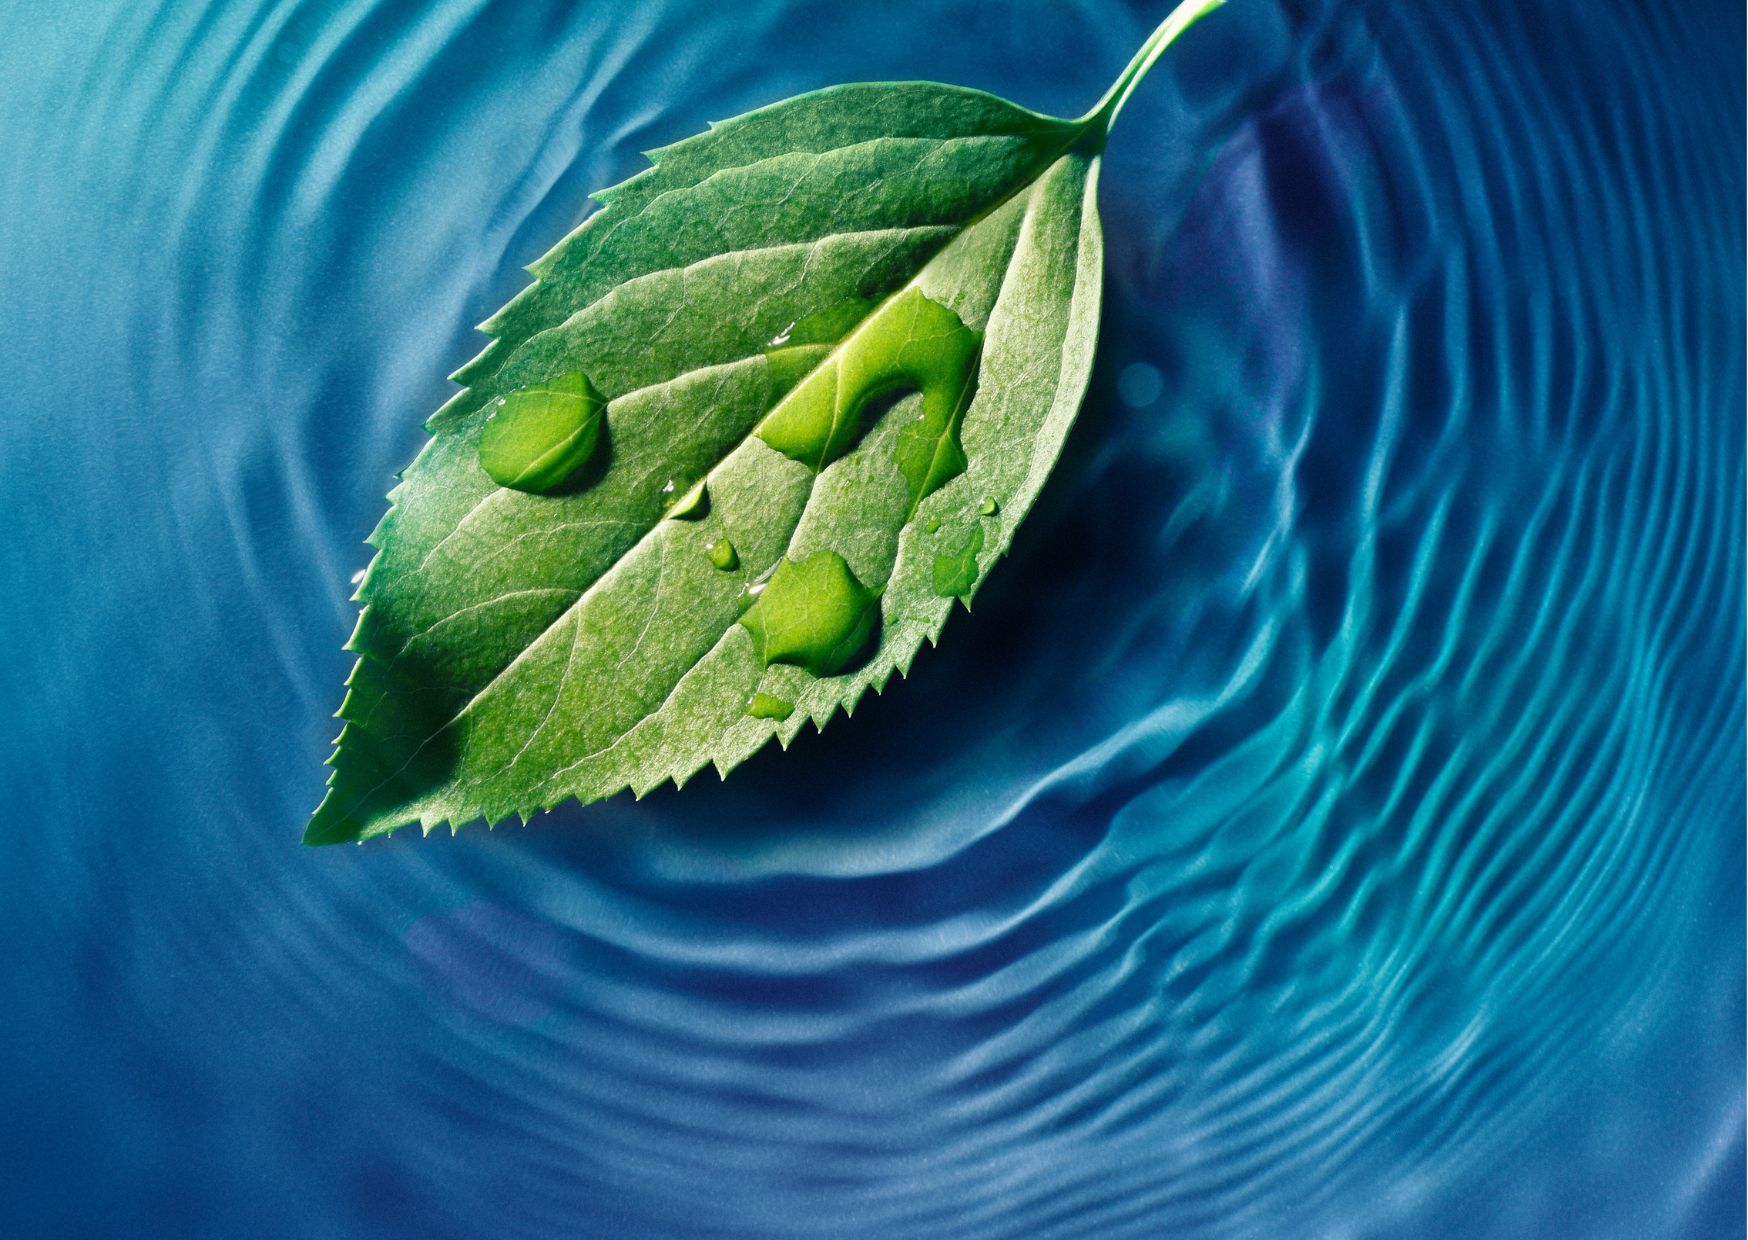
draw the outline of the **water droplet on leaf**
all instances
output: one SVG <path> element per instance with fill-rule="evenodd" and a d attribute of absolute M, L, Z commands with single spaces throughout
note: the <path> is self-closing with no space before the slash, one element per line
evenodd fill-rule
<path fill-rule="evenodd" d="M 876 597 L 859 582 L 842 556 L 828 550 L 799 560 L 783 558 L 762 590 L 746 592 L 755 600 L 738 622 L 750 632 L 761 664 L 786 663 L 800 666 L 817 676 L 830 676 L 850 665 L 862 653 L 873 630 Z"/>
<path fill-rule="evenodd" d="M 736 549 L 726 536 L 707 543 L 704 550 L 707 557 L 715 568 L 724 571 L 731 571 L 739 567 L 739 557 Z"/>
<path fill-rule="evenodd" d="M 784 343 L 795 345 L 835 344 L 868 316 L 875 303 L 869 299 L 852 297 L 810 314 L 791 324 L 783 335 Z"/>
<path fill-rule="evenodd" d="M 873 303 L 865 299 L 852 298 L 793 322 L 765 346 L 773 395 L 779 397 L 790 390 L 830 354 L 832 347 L 849 331 L 866 316 Z"/>
<path fill-rule="evenodd" d="M 534 493 L 554 491 L 591 460 L 599 446 L 606 402 L 582 372 L 577 371 L 519 389 L 499 399 L 496 411 L 483 425 L 478 449 L 481 466 L 498 485 Z"/>
<path fill-rule="evenodd" d="M 992 516 L 998 513 L 1000 509 L 998 502 L 993 498 L 985 498 L 980 504 L 978 510 L 979 514 L 983 516 Z"/>
<path fill-rule="evenodd" d="M 818 365 L 830 352 L 830 345 L 790 345 L 770 348 L 765 351 L 768 366 L 772 394 L 779 397 L 790 390 Z"/>
<path fill-rule="evenodd" d="M 736 599 L 737 606 L 743 611 L 751 607 L 762 593 L 768 584 L 769 578 L 768 574 L 756 580 L 743 584 L 737 594 Z"/>
<path fill-rule="evenodd" d="M 953 311 L 910 288 L 867 312 L 865 302 L 845 313 L 845 321 L 857 324 L 835 349 L 814 359 L 806 373 L 788 379 L 793 385 L 758 426 L 757 433 L 769 446 L 819 470 L 852 448 L 864 431 L 864 413 L 870 400 L 892 391 L 915 387 L 923 394 L 919 417 L 907 422 L 897 436 L 895 454 L 914 503 L 967 467 L 958 428 L 974 389 L 982 335 L 968 328 Z M 801 335 L 806 319 L 791 334 L 792 341 Z M 845 326 L 832 321 L 821 330 Z M 779 364 L 772 358 L 774 379 Z"/>
<path fill-rule="evenodd" d="M 703 516 L 708 510 L 708 496 L 706 480 L 701 479 L 670 503 L 664 515 L 669 518 L 682 519 L 693 519 Z M 671 479 L 664 489 L 664 495 L 672 495 L 675 487 Z"/>
<path fill-rule="evenodd" d="M 756 694 L 750 699 L 745 713 L 751 717 L 780 721 L 786 720 L 793 712 L 795 703 L 776 696 L 761 692 Z"/>

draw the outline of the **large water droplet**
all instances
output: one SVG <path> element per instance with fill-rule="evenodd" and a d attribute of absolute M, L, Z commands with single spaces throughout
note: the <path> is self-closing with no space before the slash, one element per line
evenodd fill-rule
<path fill-rule="evenodd" d="M 957 552 L 936 556 L 933 567 L 933 586 L 936 594 L 943 597 L 966 597 L 976 583 L 978 574 L 978 554 L 986 542 L 981 524 L 973 526 L 964 545 Z"/>
<path fill-rule="evenodd" d="M 599 446 L 606 402 L 584 374 L 576 370 L 547 381 L 522 387 L 500 399 L 482 430 L 478 449 L 480 462 L 487 475 L 502 486 L 534 493 L 548 493 L 558 488 L 590 461 Z"/>
<path fill-rule="evenodd" d="M 851 297 L 803 317 L 786 329 L 783 342 L 790 345 L 835 344 L 865 319 L 876 303 L 868 299 Z"/>
<path fill-rule="evenodd" d="M 831 676 L 851 664 L 862 653 L 874 626 L 876 597 L 859 582 L 842 556 L 828 550 L 799 560 L 781 559 L 766 586 L 753 595 L 754 602 L 738 621 L 751 633 L 761 664 L 786 663 L 800 666 L 818 676 Z"/>
<path fill-rule="evenodd" d="M 761 692 L 755 694 L 749 701 L 745 714 L 756 718 L 769 719 L 781 722 L 790 717 L 794 709 L 794 702 L 772 695 Z"/>
<path fill-rule="evenodd" d="M 922 413 L 899 430 L 895 450 L 898 464 L 910 487 L 913 504 L 966 467 L 958 426 L 974 389 L 981 335 L 968 328 L 952 311 L 912 288 L 892 297 L 868 314 L 835 349 L 817 360 L 762 420 L 756 433 L 771 447 L 817 469 L 847 452 L 862 435 L 865 408 L 873 398 L 895 390 L 914 387 L 922 392 Z M 792 342 L 802 333 L 802 322 L 789 334 Z"/>
<path fill-rule="evenodd" d="M 773 395 L 779 397 L 791 389 L 829 355 L 833 345 L 866 316 L 874 303 L 865 299 L 850 298 L 792 323 L 768 343 L 765 349 Z"/>
<path fill-rule="evenodd" d="M 790 390 L 820 363 L 830 352 L 831 345 L 789 345 L 765 350 L 769 371 L 771 390 L 774 396 L 780 396 Z"/>
<path fill-rule="evenodd" d="M 725 536 L 707 543 L 704 549 L 706 556 L 715 568 L 724 571 L 732 571 L 740 565 L 738 553 L 732 542 Z"/>

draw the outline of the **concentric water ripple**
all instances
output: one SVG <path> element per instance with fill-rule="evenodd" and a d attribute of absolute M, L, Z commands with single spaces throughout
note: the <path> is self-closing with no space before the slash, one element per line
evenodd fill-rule
<path fill-rule="evenodd" d="M 1235 0 L 1188 37 L 1124 114 L 1103 181 L 1110 268 L 1101 364 L 1069 454 L 1003 570 L 905 684 L 733 778 L 551 815 L 528 829 L 299 851 L 340 686 L 360 543 L 481 319 L 518 289 L 527 263 L 650 148 L 772 98 L 842 79 L 960 80 L 1063 114 L 1087 105 L 1164 9 L 1079 5 L 489 5 L 472 1 L 48 6 L 0 14 L 0 192 L 20 408 L 0 425 L 13 727 L 0 750 L 15 826 L 0 837 L 7 1033 L 0 1043 L 6 1234 L 378 1236 L 1710 1236 L 1739 1219 L 1743 1173 L 1743 23 L 1728 6 L 1344 4 Z"/>

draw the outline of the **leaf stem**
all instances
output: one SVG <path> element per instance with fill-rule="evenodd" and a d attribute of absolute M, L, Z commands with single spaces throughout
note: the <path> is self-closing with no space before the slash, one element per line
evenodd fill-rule
<path fill-rule="evenodd" d="M 1108 135 L 1120 110 L 1135 88 L 1168 46 L 1192 24 L 1222 4 L 1225 0 L 1183 0 L 1140 48 L 1097 105 L 1078 120 L 1088 128 L 1098 128 L 1100 141 Z"/>

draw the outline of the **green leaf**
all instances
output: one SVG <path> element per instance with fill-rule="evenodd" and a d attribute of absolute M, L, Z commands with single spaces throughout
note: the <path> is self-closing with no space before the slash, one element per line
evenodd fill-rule
<path fill-rule="evenodd" d="M 783 745 L 908 669 L 923 642 L 935 643 L 955 600 L 972 597 L 1044 484 L 1084 394 L 1095 348 L 1103 258 L 1094 196 L 1102 146 L 1119 109 L 1167 43 L 1220 0 L 1186 0 L 1154 34 L 1094 110 L 1074 121 L 1043 116 L 979 91 L 929 83 L 847 84 L 770 105 L 651 154 L 652 168 L 597 196 L 605 205 L 531 268 L 537 281 L 483 325 L 493 343 L 453 377 L 466 386 L 427 423 L 431 435 L 370 541 L 379 551 L 356 594 L 362 606 L 328 793 L 305 832 L 308 844 L 358 840 L 407 825 L 488 821 L 686 779 L 708 763 L 724 775 L 775 736 Z"/>

